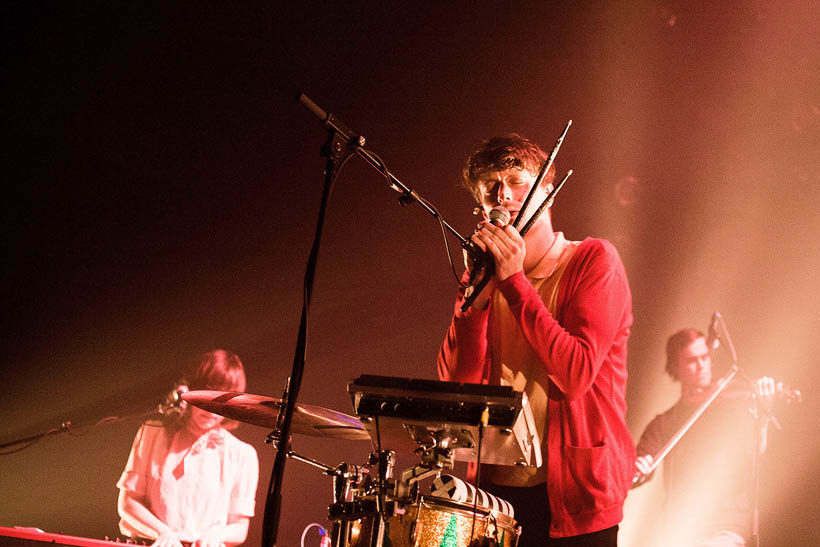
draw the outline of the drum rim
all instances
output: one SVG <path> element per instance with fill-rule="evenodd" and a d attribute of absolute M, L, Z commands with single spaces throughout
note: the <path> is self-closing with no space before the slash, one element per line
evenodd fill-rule
<path fill-rule="evenodd" d="M 501 526 L 520 534 L 520 527 L 515 519 L 501 512 L 479 505 L 475 506 L 475 512 L 471 503 L 462 502 L 446 498 L 428 495 L 422 495 L 416 500 L 407 499 L 401 500 L 390 500 L 406 510 L 413 507 L 419 507 L 433 511 L 451 511 L 471 519 L 474 513 L 478 521 L 494 520 L 497 525 Z M 349 521 L 358 520 L 375 514 L 374 510 L 364 510 L 352 511 L 342 511 L 337 515 L 330 516 L 332 521 Z M 343 502 L 330 506 L 349 506 L 353 509 L 356 502 Z M 367 496 L 357 503 L 361 503 L 368 498 L 375 503 L 375 497 Z"/>
<path fill-rule="evenodd" d="M 518 524 L 515 519 L 501 512 L 477 504 L 474 511 L 472 503 L 461 502 L 447 498 L 426 495 L 422 495 L 419 500 L 405 505 L 408 506 L 419 505 L 432 510 L 436 510 L 438 506 L 451 510 L 455 510 L 463 512 L 469 519 L 475 512 L 477 520 L 494 520 L 497 524 L 514 531 L 518 530 Z"/>

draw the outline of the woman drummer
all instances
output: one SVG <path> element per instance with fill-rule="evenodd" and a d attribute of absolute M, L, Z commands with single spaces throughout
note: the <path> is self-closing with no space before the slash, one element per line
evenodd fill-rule
<path fill-rule="evenodd" d="M 237 424 L 213 413 L 188 405 L 181 415 L 168 414 L 163 421 L 152 420 L 143 424 L 136 435 L 126 467 L 117 485 L 120 490 L 118 505 L 121 532 L 128 536 L 152 539 L 156 547 L 180 547 L 183 543 L 201 547 L 217 547 L 240 544 L 246 540 L 250 518 L 254 514 L 258 472 L 258 455 L 252 446 L 239 440 L 230 432 Z M 214 350 L 197 357 L 189 369 L 187 387 L 191 390 L 245 391 L 246 383 L 244 367 L 236 354 L 223 350 Z"/>

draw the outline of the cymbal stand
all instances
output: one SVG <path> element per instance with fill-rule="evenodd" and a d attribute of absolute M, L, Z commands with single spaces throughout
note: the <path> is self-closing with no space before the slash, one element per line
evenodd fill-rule
<path fill-rule="evenodd" d="M 332 477 L 333 483 L 333 506 L 340 505 L 354 501 L 355 494 L 363 492 L 367 470 L 363 467 L 350 464 L 343 462 L 335 467 L 330 466 L 311 458 L 298 454 L 289 447 L 285 453 L 287 457 L 315 467 L 322 470 L 324 474 Z M 346 547 L 343 539 L 344 529 L 341 522 L 336 522 L 331 533 L 333 547 Z M 265 442 L 277 446 L 280 441 L 279 431 L 275 430 L 268 434 Z"/>
<path fill-rule="evenodd" d="M 333 477 L 333 495 L 334 503 L 347 501 L 351 501 L 352 493 L 352 486 L 358 486 L 362 484 L 366 471 L 362 466 L 356 466 L 343 462 L 335 467 L 330 466 L 319 461 L 299 454 L 293 450 L 289 442 L 286 454 L 287 457 L 315 467 L 322 470 L 324 474 Z M 276 429 L 268 434 L 265 443 L 273 445 L 278 451 L 281 440 L 280 430 Z M 374 456 L 371 455 L 371 462 Z"/>
<path fill-rule="evenodd" d="M 388 450 L 378 452 L 371 452 L 366 463 L 361 467 L 343 463 L 326 473 L 334 477 L 334 502 L 328 509 L 330 519 L 334 522 L 331 534 L 332 547 L 347 547 L 349 538 L 351 523 L 365 517 L 369 518 L 372 527 L 369 531 L 370 542 L 367 547 L 383 547 L 385 539 L 386 519 L 394 515 L 399 508 L 392 500 L 385 501 L 387 490 L 392 491 L 395 482 L 393 478 L 393 467 L 395 463 L 395 452 Z M 377 480 L 376 475 L 381 475 Z"/>

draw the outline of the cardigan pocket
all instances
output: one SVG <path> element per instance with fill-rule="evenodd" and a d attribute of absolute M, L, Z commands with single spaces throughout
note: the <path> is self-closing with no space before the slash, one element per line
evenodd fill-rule
<path fill-rule="evenodd" d="M 618 484 L 610 448 L 604 441 L 595 446 L 589 447 L 582 447 L 567 445 L 563 468 L 565 477 L 564 486 L 564 504 L 568 514 L 577 514 L 600 510 L 617 503 L 618 499 Z"/>

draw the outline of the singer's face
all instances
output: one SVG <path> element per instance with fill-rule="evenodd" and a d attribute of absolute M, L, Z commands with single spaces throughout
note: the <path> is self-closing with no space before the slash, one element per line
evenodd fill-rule
<path fill-rule="evenodd" d="M 500 205 L 506 208 L 510 213 L 511 224 L 519 214 L 522 206 L 530 190 L 535 182 L 536 176 L 526 170 L 512 168 L 499 171 L 491 171 L 483 175 L 479 180 L 479 186 L 481 193 L 481 205 L 486 218 L 492 208 Z M 543 185 L 534 194 L 528 208 L 528 215 L 533 213 L 546 197 L 547 193 Z M 538 222 L 542 222 L 548 217 L 549 211 L 545 211 L 539 218 Z"/>
<path fill-rule="evenodd" d="M 712 378 L 711 365 L 711 355 L 707 344 L 705 338 L 697 338 L 688 345 L 680 354 L 678 368 L 682 386 L 684 390 L 688 390 L 708 387 L 711 383 Z"/>

